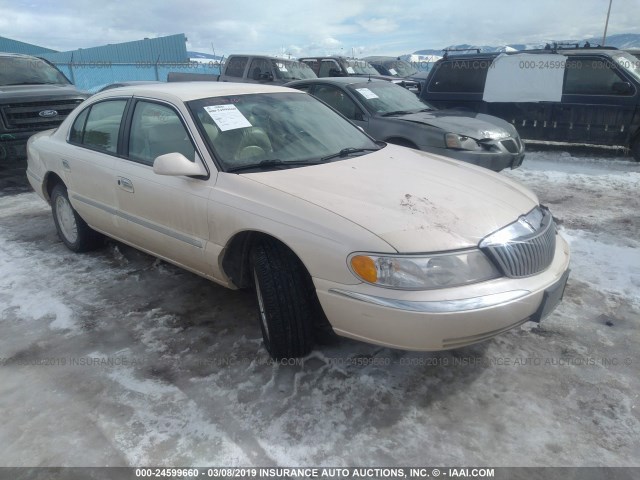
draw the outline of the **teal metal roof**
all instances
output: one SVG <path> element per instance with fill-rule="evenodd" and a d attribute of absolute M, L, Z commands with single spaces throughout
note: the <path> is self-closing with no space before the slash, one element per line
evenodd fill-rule
<path fill-rule="evenodd" d="M 92 62 L 105 64 L 132 63 L 155 63 L 188 62 L 188 55 L 186 49 L 186 38 L 184 34 L 177 34 L 168 36 L 94 47 L 63 52 L 47 53 L 38 55 L 55 63 L 75 63 Z"/>
<path fill-rule="evenodd" d="M 38 55 L 48 53 L 53 53 L 57 51 L 43 47 L 19 41 L 0 36 L 0 52 L 17 53 L 31 55 Z"/>

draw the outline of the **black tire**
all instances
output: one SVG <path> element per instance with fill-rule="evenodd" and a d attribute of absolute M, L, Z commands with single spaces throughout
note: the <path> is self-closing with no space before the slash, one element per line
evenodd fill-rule
<path fill-rule="evenodd" d="M 103 236 L 91 229 L 73 208 L 69 200 L 66 187 L 63 184 L 59 183 L 53 187 L 51 194 L 51 202 L 52 212 L 58 236 L 69 249 L 75 252 L 85 252 L 97 248 L 102 244 Z"/>
<path fill-rule="evenodd" d="M 635 161 L 640 162 L 640 135 L 638 135 L 634 140 L 632 143 L 631 148 L 631 153 Z"/>
<path fill-rule="evenodd" d="M 313 344 L 314 318 L 317 314 L 318 303 L 311 279 L 304 266 L 290 250 L 276 241 L 267 240 L 259 242 L 252 250 L 251 265 L 258 307 L 258 319 L 261 327 L 265 347 L 273 359 L 304 357 L 312 350 Z"/>
<path fill-rule="evenodd" d="M 413 149 L 418 149 L 417 145 L 416 145 L 410 141 L 404 139 L 398 138 L 392 138 L 386 141 L 388 143 Z"/>

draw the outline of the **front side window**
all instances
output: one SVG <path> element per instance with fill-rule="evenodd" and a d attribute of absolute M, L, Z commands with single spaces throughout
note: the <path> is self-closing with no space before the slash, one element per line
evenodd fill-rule
<path fill-rule="evenodd" d="M 565 70 L 565 79 L 563 91 L 564 94 L 603 95 L 617 95 L 615 85 L 624 81 L 615 71 L 611 63 L 603 59 L 595 58 L 577 58 L 567 60 Z"/>
<path fill-rule="evenodd" d="M 612 56 L 616 63 L 624 69 L 636 79 L 636 81 L 640 82 L 640 56 L 637 57 L 628 53 L 624 52 L 620 52 L 613 55 Z"/>
<path fill-rule="evenodd" d="M 268 59 L 260 58 L 254 58 L 251 63 L 249 70 L 249 77 L 254 80 L 260 81 L 261 80 L 268 80 L 272 74 L 271 65 Z"/>
<path fill-rule="evenodd" d="M 180 153 L 190 160 L 195 162 L 195 148 L 178 114 L 171 108 L 165 105 L 140 100 L 136 105 L 131 124 L 128 156 L 132 159 L 148 165 L 153 165 L 155 158 L 161 155 L 175 152 Z"/>
<path fill-rule="evenodd" d="M 246 57 L 231 57 L 227 62 L 225 70 L 225 75 L 233 77 L 243 77 L 244 71 L 249 58 Z"/>
<path fill-rule="evenodd" d="M 74 143 L 77 143 L 90 148 L 111 153 L 117 153 L 118 137 L 123 114 L 127 101 L 125 100 L 110 100 L 94 104 L 80 114 L 76 119 L 71 130 L 69 140 Z"/>
<path fill-rule="evenodd" d="M 359 129 L 338 115 L 333 110 L 306 93 L 283 93 L 251 94 L 210 98 L 188 102 L 193 116 L 211 149 L 225 171 L 278 169 L 308 165 L 328 161 L 334 161 L 349 157 L 352 153 L 357 155 L 381 148 Z"/>
<path fill-rule="evenodd" d="M 455 59 L 457 60 L 447 61 L 439 64 L 429 85 L 429 91 L 434 92 L 473 93 L 483 93 L 488 70 L 492 62 L 492 59 Z"/>
<path fill-rule="evenodd" d="M 313 95 L 320 99 L 338 111 L 347 118 L 354 120 L 358 119 L 362 121 L 362 113 L 358 107 L 348 95 L 338 88 L 333 86 L 325 85 L 316 85 Z"/>

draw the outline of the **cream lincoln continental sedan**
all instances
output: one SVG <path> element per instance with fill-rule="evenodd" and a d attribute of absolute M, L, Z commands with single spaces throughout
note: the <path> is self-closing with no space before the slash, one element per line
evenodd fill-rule
<path fill-rule="evenodd" d="M 480 342 L 529 321 L 540 321 L 560 303 L 568 275 L 569 247 L 557 231 L 551 214 L 528 189 L 491 171 L 454 160 L 373 140 L 343 117 L 309 94 L 286 88 L 246 84 L 197 82 L 141 85 L 108 90 L 88 98 L 56 129 L 33 135 L 28 144 L 28 178 L 35 191 L 51 205 L 57 233 L 68 248 L 79 253 L 99 245 L 103 234 L 231 288 L 253 288 L 265 346 L 273 358 L 306 356 L 319 336 L 334 333 L 366 342 L 407 350 L 443 350 Z"/>

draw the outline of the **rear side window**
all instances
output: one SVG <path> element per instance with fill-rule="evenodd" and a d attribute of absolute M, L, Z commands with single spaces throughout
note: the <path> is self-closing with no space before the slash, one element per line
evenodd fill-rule
<path fill-rule="evenodd" d="M 437 68 L 429 85 L 429 91 L 434 92 L 473 93 L 483 93 L 488 70 L 493 60 L 489 59 L 479 59 L 475 60 L 469 59 L 442 62 Z"/>
<path fill-rule="evenodd" d="M 90 148 L 100 150 L 111 153 L 117 153 L 118 136 L 123 113 L 128 100 L 111 100 L 94 104 L 88 109 L 81 113 L 74 123 L 71 130 L 69 141 L 80 144 Z"/>
<path fill-rule="evenodd" d="M 225 75 L 233 77 L 242 77 L 244 73 L 245 68 L 248 61 L 248 57 L 233 57 L 228 60 L 225 72 Z"/>
<path fill-rule="evenodd" d="M 90 108 L 87 108 L 76 118 L 70 132 L 69 141 L 73 143 L 82 143 L 82 138 L 86 121 Z"/>
<path fill-rule="evenodd" d="M 564 94 L 603 95 L 619 95 L 614 88 L 615 84 L 626 81 L 618 75 L 611 63 L 603 59 L 591 58 L 579 58 L 567 60 L 565 71 L 565 81 L 563 91 Z"/>

